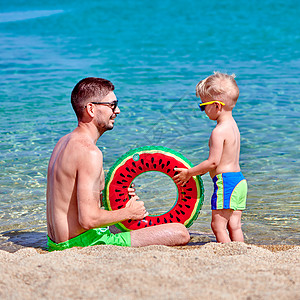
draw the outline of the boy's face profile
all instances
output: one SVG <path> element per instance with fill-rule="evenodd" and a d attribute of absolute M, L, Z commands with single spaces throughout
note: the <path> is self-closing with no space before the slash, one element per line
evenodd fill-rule
<path fill-rule="evenodd" d="M 222 109 L 222 106 L 225 106 L 225 104 L 223 101 L 211 99 L 203 98 L 201 98 L 202 102 L 199 106 L 201 110 L 201 111 L 205 111 L 206 115 L 212 120 L 217 120 L 219 113 Z"/>
<path fill-rule="evenodd" d="M 208 105 L 215 104 L 213 103 L 218 103 L 222 105 L 223 106 L 225 106 L 225 103 L 221 101 L 217 100 L 212 100 L 214 101 L 202 102 L 203 103 L 199 104 L 199 107 L 201 111 L 205 111 L 205 107 Z"/>

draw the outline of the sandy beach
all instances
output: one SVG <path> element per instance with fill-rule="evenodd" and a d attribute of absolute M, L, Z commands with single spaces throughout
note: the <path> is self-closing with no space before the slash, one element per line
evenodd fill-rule
<path fill-rule="evenodd" d="M 138 248 L 124 248 L 116 246 L 96 246 L 84 248 L 75 248 L 59 252 L 49 253 L 41 249 L 29 248 L 24 248 L 12 253 L 0 250 L 0 299 L 154 299 L 300 299 L 300 246 L 258 246 L 242 243 L 218 244 L 212 241 L 200 246 L 196 242 L 184 247 L 153 246 Z"/>

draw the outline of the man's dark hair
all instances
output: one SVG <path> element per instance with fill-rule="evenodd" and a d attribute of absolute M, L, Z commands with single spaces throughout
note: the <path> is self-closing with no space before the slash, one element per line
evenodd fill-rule
<path fill-rule="evenodd" d="M 108 80 L 100 78 L 92 77 L 88 77 L 79 81 L 75 86 L 72 92 L 71 97 L 71 103 L 76 115 L 79 121 L 82 118 L 84 109 L 86 105 L 89 101 L 100 101 L 110 92 L 114 90 L 114 85 Z"/>

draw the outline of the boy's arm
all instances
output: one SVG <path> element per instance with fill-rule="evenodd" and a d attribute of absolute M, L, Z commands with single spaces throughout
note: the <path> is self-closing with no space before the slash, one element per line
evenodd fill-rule
<path fill-rule="evenodd" d="M 202 175 L 216 168 L 220 164 L 223 148 L 225 138 L 222 132 L 221 128 L 215 128 L 212 133 L 210 138 L 209 145 L 210 150 L 209 151 L 209 155 L 208 159 L 202 162 L 196 166 L 192 168 L 188 169 L 180 168 L 175 168 L 174 170 L 179 173 L 172 178 L 177 184 L 183 185 L 193 176 L 198 175 Z"/>

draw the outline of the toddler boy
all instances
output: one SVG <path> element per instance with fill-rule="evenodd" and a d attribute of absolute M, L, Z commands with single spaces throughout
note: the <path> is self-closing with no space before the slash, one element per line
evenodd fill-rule
<path fill-rule="evenodd" d="M 189 180 L 191 176 L 202 175 L 209 172 L 214 184 L 214 192 L 211 199 L 212 219 L 211 226 L 218 242 L 226 243 L 233 241 L 244 241 L 243 233 L 241 227 L 241 221 L 242 211 L 246 208 L 247 186 L 247 182 L 240 170 L 239 162 L 240 146 L 240 135 L 238 127 L 232 115 L 232 111 L 236 104 L 239 94 L 239 89 L 234 78 L 236 75 L 227 75 L 216 71 L 214 74 L 199 82 L 196 87 L 196 95 L 201 98 L 202 103 L 199 106 L 201 110 L 205 112 L 209 119 L 217 121 L 217 125 L 212 132 L 209 141 L 209 158 L 198 165 L 189 169 L 175 168 L 178 174 L 174 176 L 174 181 L 182 186 Z"/>

